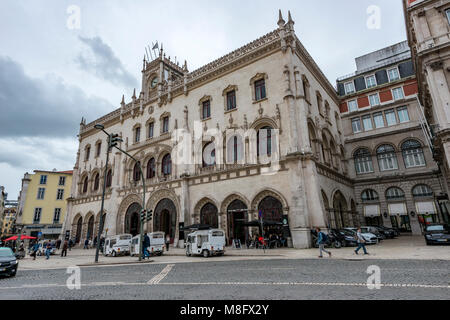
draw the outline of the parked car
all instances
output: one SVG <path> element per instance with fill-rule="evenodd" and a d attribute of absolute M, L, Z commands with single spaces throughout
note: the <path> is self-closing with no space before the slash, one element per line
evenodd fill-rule
<path fill-rule="evenodd" d="M 427 245 L 438 244 L 450 244 L 450 226 L 445 224 L 431 224 L 426 227 L 424 233 L 425 238 L 426 242 Z"/>
<path fill-rule="evenodd" d="M 366 244 L 378 244 L 379 242 L 379 240 L 376 235 L 372 234 L 374 233 L 364 232 L 361 228 L 361 233 L 363 237 L 366 242 Z M 354 232 L 354 233 L 356 237 L 357 229 L 357 228 L 343 228 Z"/>
<path fill-rule="evenodd" d="M 387 238 L 385 239 L 392 239 L 398 236 L 398 234 L 394 229 L 382 226 L 374 226 L 375 228 L 379 230 L 380 233 L 385 234 L 383 235 Z"/>
<path fill-rule="evenodd" d="M 106 238 L 104 246 L 104 255 L 107 256 L 111 256 L 115 257 L 121 255 L 129 255 L 130 251 L 132 236 L 131 234 L 123 234 L 121 235 L 117 235 Z"/>
<path fill-rule="evenodd" d="M 150 241 L 150 245 L 147 249 L 149 254 L 153 256 L 153 255 L 157 255 L 160 256 L 163 254 L 165 241 L 165 236 L 164 232 L 152 232 L 154 233 L 150 233 L 146 234 L 149 236 Z M 138 236 L 133 237 L 131 241 L 131 245 L 130 254 L 132 256 L 137 256 L 139 255 L 141 251 L 140 246 L 140 235 L 136 235 Z"/>
<path fill-rule="evenodd" d="M 4 247 L 0 247 L 0 274 L 3 275 L 8 275 L 12 277 L 16 275 L 17 270 L 18 266 L 18 261 L 14 253 L 10 248 Z"/>
<path fill-rule="evenodd" d="M 344 237 L 345 241 L 345 245 L 346 247 L 357 246 L 357 241 L 355 232 L 345 229 L 339 229 L 339 231 Z"/>
<path fill-rule="evenodd" d="M 220 256 L 224 255 L 225 251 L 225 231 L 218 229 L 211 229 L 209 230 L 199 230 L 192 233 L 187 236 L 186 252 L 186 256 L 198 255 L 202 255 L 206 258 L 210 256 Z"/>
<path fill-rule="evenodd" d="M 47 243 L 48 245 L 49 240 L 42 240 L 38 242 L 38 246 L 39 246 L 37 254 L 39 256 L 44 256 L 46 251 Z M 55 255 L 56 253 L 56 248 L 53 244 L 50 253 L 50 255 Z"/>
<path fill-rule="evenodd" d="M 382 233 L 376 228 L 372 226 L 362 226 L 361 229 L 362 232 L 365 233 L 371 233 L 375 235 L 379 240 L 380 241 L 386 239 L 386 236 Z"/>

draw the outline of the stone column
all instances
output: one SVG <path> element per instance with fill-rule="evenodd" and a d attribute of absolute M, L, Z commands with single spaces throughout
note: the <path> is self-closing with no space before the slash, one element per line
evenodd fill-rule
<path fill-rule="evenodd" d="M 293 245 L 297 249 L 309 248 L 311 245 L 311 241 L 309 225 L 309 214 L 306 196 L 305 183 L 305 179 L 303 169 L 301 165 L 301 162 L 296 159 L 292 159 L 287 164 L 289 171 L 289 177 L 291 196 L 291 202 L 289 208 L 289 213 L 288 215 Z"/>
<path fill-rule="evenodd" d="M 189 208 L 190 200 L 189 191 L 188 178 L 184 177 L 181 183 L 180 211 L 179 216 L 179 221 L 180 223 L 184 223 L 185 226 L 190 224 Z M 183 245 L 180 240 L 179 245 L 182 249 Z"/>

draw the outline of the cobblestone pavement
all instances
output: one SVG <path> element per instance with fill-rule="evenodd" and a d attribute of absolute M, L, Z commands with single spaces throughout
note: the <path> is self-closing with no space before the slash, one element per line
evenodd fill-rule
<path fill-rule="evenodd" d="M 375 245 L 367 246 L 370 256 L 365 256 L 361 255 L 357 256 L 354 253 L 354 247 L 337 249 L 330 249 L 333 254 L 333 259 L 347 260 L 360 259 L 368 260 L 377 259 L 399 259 L 430 260 L 445 260 L 450 261 L 450 246 L 426 246 L 423 236 L 401 236 L 400 238 L 391 240 L 384 240 L 380 245 Z M 228 248 L 224 257 L 213 258 L 217 261 L 263 260 L 280 259 L 312 259 L 317 258 L 318 253 L 318 249 L 305 249 L 301 250 L 291 249 L 272 249 L 264 251 L 260 249 L 245 249 L 239 250 Z M 52 257 L 48 260 L 43 257 L 38 257 L 33 261 L 29 256 L 19 262 L 19 270 L 30 270 L 64 268 L 78 265 L 82 266 L 94 263 L 95 254 L 95 250 L 74 249 L 68 252 L 68 257 L 62 258 L 57 255 Z M 165 252 L 162 257 L 152 257 L 153 263 L 169 264 L 173 263 L 200 262 L 206 262 L 209 260 L 197 257 L 186 257 L 184 249 L 174 248 L 170 248 L 169 252 Z M 99 263 L 106 264 L 137 263 L 138 257 L 105 257 L 100 254 Z"/>
<path fill-rule="evenodd" d="M 154 299 L 159 300 L 166 299 L 184 300 L 207 299 L 205 300 L 276 299 L 288 300 L 293 299 L 380 299 L 384 300 L 401 299 L 429 299 L 434 300 L 450 298 L 450 262 L 441 260 L 377 260 L 301 259 L 285 259 L 221 261 L 217 258 L 210 258 L 204 263 L 188 263 L 166 264 L 156 263 L 110 266 L 81 267 L 81 289 L 69 290 L 66 283 L 70 275 L 66 273 L 66 269 L 38 270 L 20 270 L 15 278 L 0 278 L 0 299 Z M 367 268 L 372 265 L 378 266 L 381 271 L 381 289 L 369 290 L 366 285 L 368 277 Z"/>

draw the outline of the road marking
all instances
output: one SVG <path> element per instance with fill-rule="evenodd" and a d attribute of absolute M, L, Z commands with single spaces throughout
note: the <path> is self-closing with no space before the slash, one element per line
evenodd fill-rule
<path fill-rule="evenodd" d="M 173 266 L 174 265 L 167 265 L 159 275 L 159 279 L 152 278 L 149 282 L 145 283 L 110 282 L 96 282 L 81 284 L 82 287 L 98 287 L 121 286 L 147 286 L 148 284 L 166 286 L 183 286 L 190 285 L 188 286 L 224 285 L 247 286 L 251 285 L 262 286 L 326 286 L 367 287 L 367 283 L 335 283 L 329 282 L 325 283 L 309 282 L 204 282 L 200 283 L 192 282 L 168 283 L 167 282 L 163 283 L 159 282 L 169 273 Z M 399 284 L 381 284 L 380 287 L 393 288 L 417 288 L 440 289 L 450 289 L 450 285 L 443 285 Z M 37 284 L 33 285 L 27 285 L 7 287 L 0 287 L 0 290 L 25 289 L 53 288 L 60 287 L 67 287 L 67 284 Z"/>
<path fill-rule="evenodd" d="M 147 284 L 152 285 L 159 284 L 168 274 L 172 269 L 174 266 L 174 264 L 169 264 L 157 275 L 147 282 Z"/>

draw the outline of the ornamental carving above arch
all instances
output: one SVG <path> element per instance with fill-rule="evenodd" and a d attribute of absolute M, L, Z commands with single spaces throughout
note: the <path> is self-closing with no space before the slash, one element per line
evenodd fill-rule
<path fill-rule="evenodd" d="M 205 197 L 198 201 L 194 208 L 194 212 L 193 216 L 196 217 L 200 217 L 200 212 L 203 207 L 207 204 L 209 203 L 213 204 L 219 211 L 219 207 L 217 201 L 216 201 L 211 197 Z"/>

